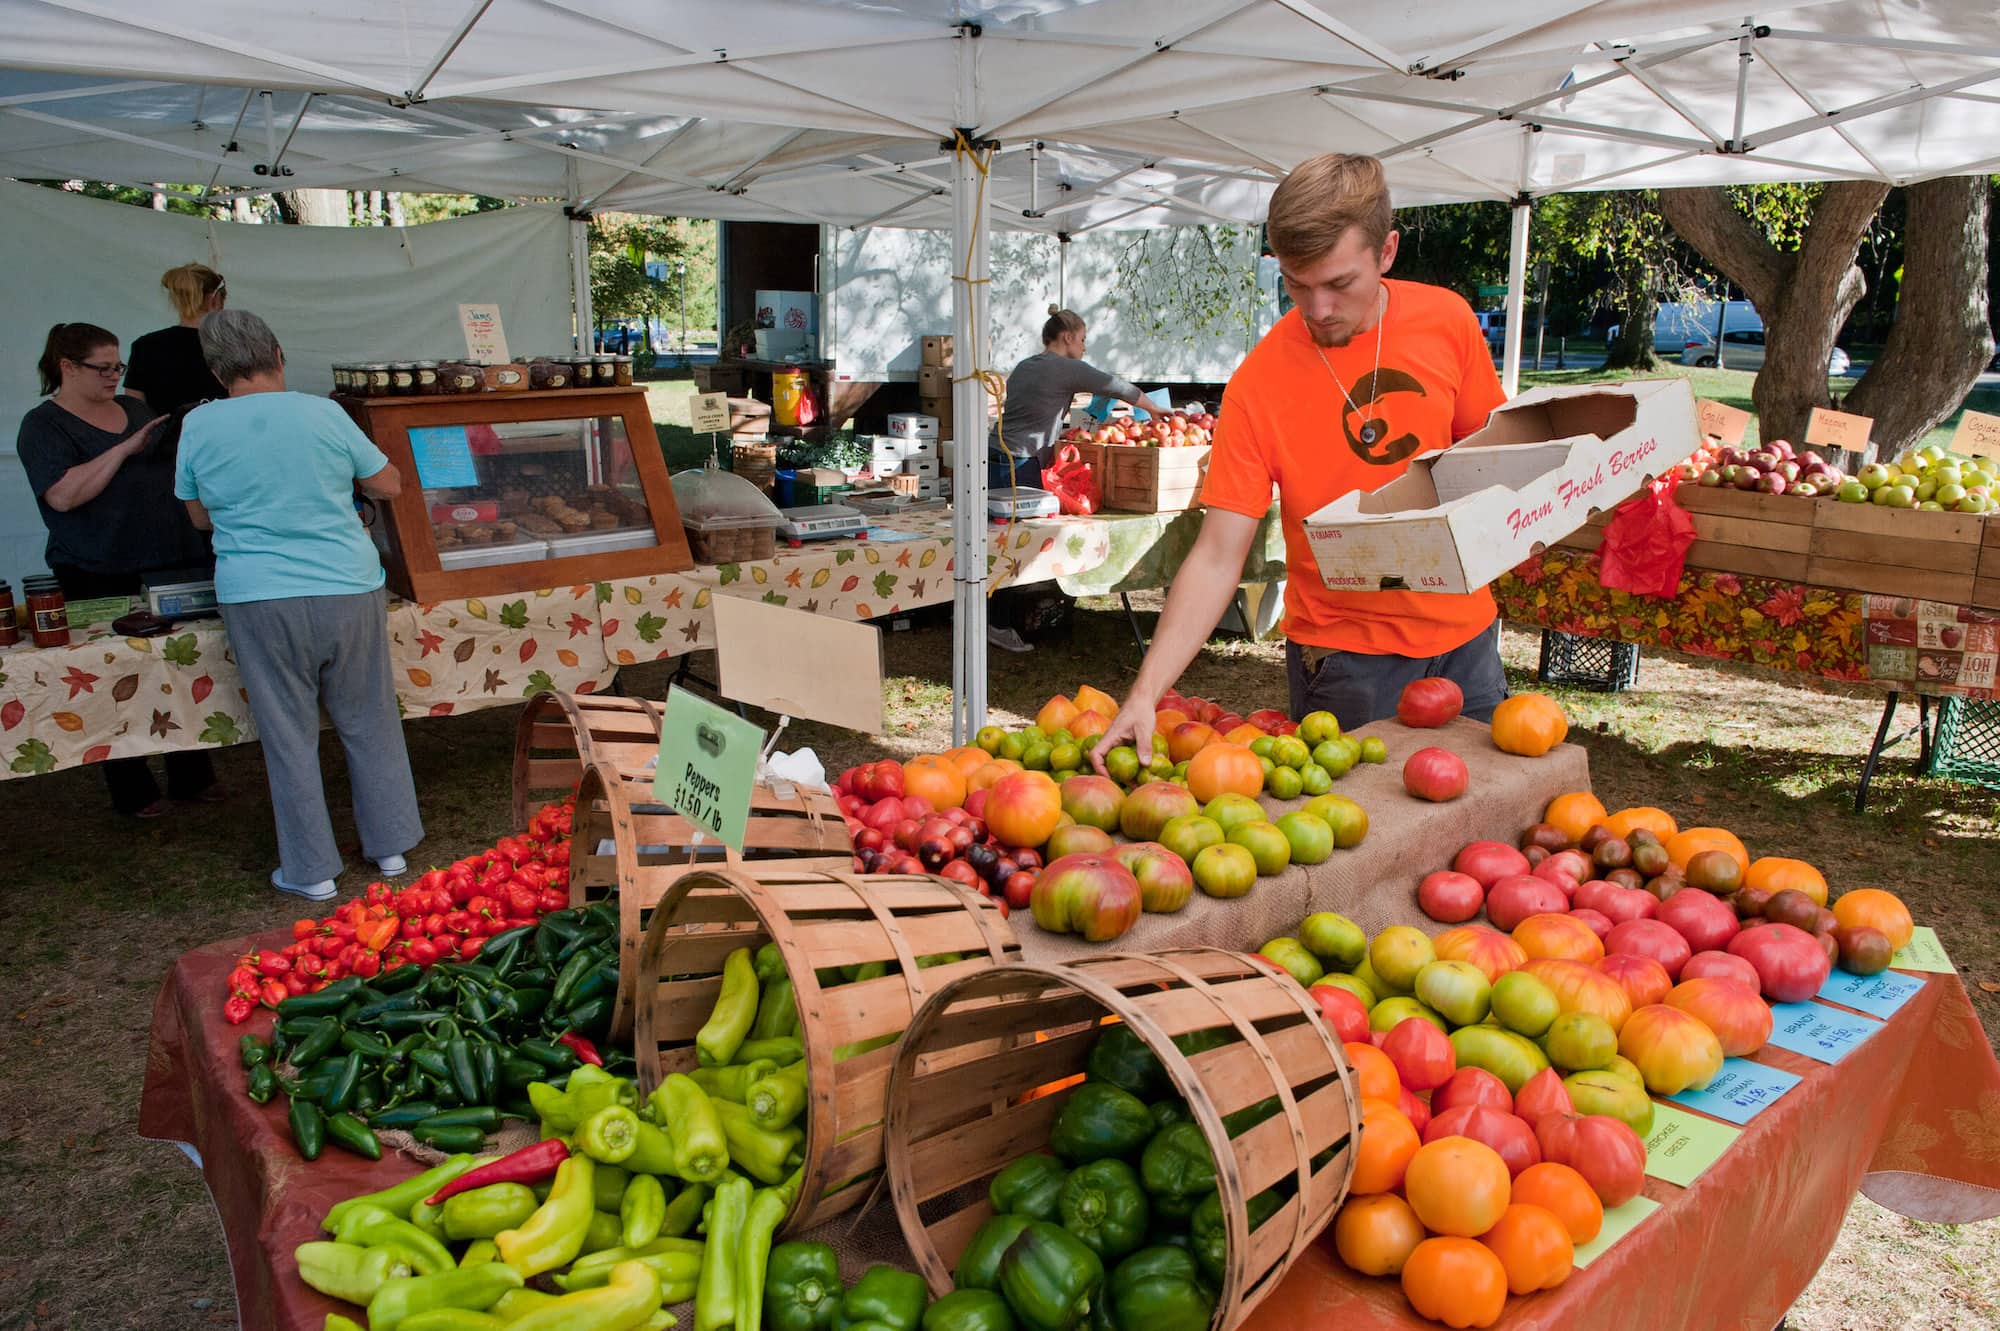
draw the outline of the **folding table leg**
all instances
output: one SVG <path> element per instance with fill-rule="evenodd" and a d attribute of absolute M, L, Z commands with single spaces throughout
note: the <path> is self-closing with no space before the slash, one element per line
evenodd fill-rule
<path fill-rule="evenodd" d="M 1867 797 L 1875 767 L 1883 752 L 1895 742 L 1886 738 L 1895 714 L 1900 694 L 1892 690 L 1887 697 L 1882 715 L 1870 750 L 1864 762 L 1854 805 L 1857 814 L 1865 811 Z"/>
<path fill-rule="evenodd" d="M 1120 592 L 1120 599 L 1142 658 L 1147 649 L 1148 643 L 1137 614 L 1132 604 L 1128 593 Z"/>

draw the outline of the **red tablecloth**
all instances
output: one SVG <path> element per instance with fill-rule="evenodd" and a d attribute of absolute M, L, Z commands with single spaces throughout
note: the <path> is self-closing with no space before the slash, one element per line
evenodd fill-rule
<path fill-rule="evenodd" d="M 1665 1206 L 1558 1291 L 1512 1300 L 1501 1326 L 1512 1328 L 1742 1327 L 1757 1331 L 1774 1325 L 1820 1267 L 1856 1190 L 1919 1219 L 1958 1223 L 2000 1214 L 2000 1067 L 1956 976 L 1936 975 L 1878 1032 L 1835 1067 L 1771 1049 L 1757 1059 L 1801 1074 L 1805 1080 L 1752 1121 L 1742 1138 L 1686 1191 L 1648 1179 L 1647 1193 Z M 286 940 L 276 934 L 207 945 L 178 958 L 157 1000 L 139 1121 L 142 1136 L 190 1143 L 198 1150 L 228 1241 L 242 1326 L 277 1331 L 318 1331 L 335 1304 L 298 1282 L 289 1256 L 334 1202 L 416 1172 L 411 1162 L 366 1162 L 330 1147 L 316 1164 L 301 1163 L 290 1143 L 281 1102 L 259 1107 L 246 1099 L 235 1044 L 245 1030 L 268 1035 L 269 1015 L 232 1028 L 219 1013 L 224 977 L 234 958 L 250 946 Z M 1338 1324 L 1348 1331 L 1435 1326 L 1410 1312 L 1394 1281 L 1355 1277 L 1316 1244 L 1247 1325 L 1257 1331 Z"/>

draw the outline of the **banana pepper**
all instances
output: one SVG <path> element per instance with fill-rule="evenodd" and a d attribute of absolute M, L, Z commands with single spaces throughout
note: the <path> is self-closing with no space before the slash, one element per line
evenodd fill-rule
<path fill-rule="evenodd" d="M 491 1239 L 504 1230 L 513 1229 L 526 1222 L 539 1205 L 531 1188 L 523 1184 L 503 1182 L 456 1194 L 443 1203 L 442 1226 L 447 1237 L 454 1240 Z"/>
<path fill-rule="evenodd" d="M 748 1108 L 725 1101 L 713 1103 L 713 1110 L 720 1123 L 731 1162 L 761 1182 L 773 1185 L 781 1183 L 789 1172 L 788 1159 L 803 1140 L 803 1133 L 794 1127 L 772 1132 L 760 1127 L 752 1120 Z"/>
<path fill-rule="evenodd" d="M 753 1083 L 778 1070 L 778 1063 L 767 1059 L 760 1059 L 717 1068 L 698 1067 L 687 1074 L 712 1098 L 728 1100 L 744 1104 Z"/>
<path fill-rule="evenodd" d="M 313 1241 L 299 1245 L 293 1253 L 301 1280 L 316 1291 L 347 1302 L 365 1305 L 386 1280 L 399 1276 L 409 1276 L 411 1268 L 387 1247 L 368 1247 L 340 1242 Z"/>
<path fill-rule="evenodd" d="M 614 1105 L 633 1107 L 638 1103 L 637 1087 L 628 1079 L 618 1077 L 586 1063 L 572 1071 L 565 1087 L 560 1090 L 546 1082 L 531 1082 L 527 1088 L 528 1098 L 544 1127 L 565 1135 L 572 1133 L 588 1118 L 599 1110 Z"/>
<path fill-rule="evenodd" d="M 653 1271 L 663 1289 L 662 1302 L 683 1302 L 693 1297 L 703 1264 L 704 1242 L 688 1239 L 662 1239 L 646 1245 L 615 1247 L 580 1258 L 568 1271 L 552 1278 L 560 1289 L 574 1291 L 596 1287 L 606 1283 L 615 1267 L 626 1261 L 639 1261 Z"/>
<path fill-rule="evenodd" d="M 549 1198 L 518 1228 L 506 1230 L 494 1237 L 504 1265 L 522 1278 L 568 1265 L 581 1252 L 595 1211 L 593 1197 L 594 1162 L 586 1156 L 571 1156 L 560 1165 Z"/>
<path fill-rule="evenodd" d="M 781 1069 L 773 1067 L 769 1073 L 752 1081 L 748 1086 L 743 1102 L 756 1126 L 773 1131 L 785 1128 L 803 1111 L 807 1098 L 807 1064 L 801 1062 Z"/>
<path fill-rule="evenodd" d="M 695 1041 L 699 1063 L 706 1067 L 724 1067 L 734 1059 L 754 1023 L 759 1001 L 759 987 L 750 948 L 737 948 L 724 961 L 722 985 L 709 1019 L 697 1033 Z"/>
<path fill-rule="evenodd" d="M 632 1156 L 637 1148 L 637 1127 L 640 1121 L 633 1110 L 621 1105 L 610 1105 L 593 1112 L 577 1129 L 575 1141 L 578 1149 L 595 1161 L 609 1165 L 620 1164 Z"/>
<path fill-rule="evenodd" d="M 733 1324 L 736 1313 L 736 1288 L 738 1252 L 752 1197 L 752 1185 L 748 1179 L 732 1173 L 717 1186 L 707 1222 L 707 1233 L 694 1307 L 694 1331 L 715 1331 Z"/>
<path fill-rule="evenodd" d="M 488 1263 L 433 1275 L 388 1279 L 368 1302 L 367 1320 L 370 1331 L 396 1331 L 406 1320 L 418 1314 L 444 1308 L 461 1308 L 481 1312 L 493 1306 L 503 1295 L 522 1286 L 522 1275 L 503 1263 Z"/>
<path fill-rule="evenodd" d="M 665 1189 L 656 1176 L 641 1174 L 633 1177 L 626 1183 L 619 1207 L 622 1243 L 629 1247 L 640 1247 L 658 1238 L 665 1216 L 667 1200 Z"/>
<path fill-rule="evenodd" d="M 774 1234 L 791 1210 L 802 1183 L 802 1170 L 794 1170 L 782 1185 L 757 1191 L 751 1200 L 738 1249 L 734 1325 L 738 1328 L 761 1328 L 768 1265 Z"/>
<path fill-rule="evenodd" d="M 456 1262 L 447 1248 L 430 1234 L 376 1206 L 364 1205 L 353 1208 L 343 1216 L 334 1236 L 339 1242 L 364 1247 L 383 1247 L 396 1254 L 420 1276 L 429 1276 L 452 1270 Z"/>
<path fill-rule="evenodd" d="M 713 1102 L 697 1083 L 685 1074 L 670 1074 L 649 1098 L 648 1105 L 653 1117 L 662 1124 L 672 1149 L 674 1172 L 689 1182 L 715 1184 L 728 1169 L 731 1152 L 720 1117 L 719 1106 L 728 1102 Z"/>
<path fill-rule="evenodd" d="M 509 1325 L 510 1331 L 632 1331 L 646 1325 L 661 1305 L 661 1285 L 655 1273 L 640 1261 L 629 1261 L 613 1267 L 603 1287 L 565 1294 L 537 1307 Z"/>

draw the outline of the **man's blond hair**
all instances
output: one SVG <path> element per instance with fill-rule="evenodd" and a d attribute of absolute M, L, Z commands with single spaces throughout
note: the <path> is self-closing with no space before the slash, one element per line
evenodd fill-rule
<path fill-rule="evenodd" d="M 1329 153 L 1301 162 L 1273 192 L 1268 211 L 1268 235 L 1272 252 L 1285 264 L 1309 264 L 1332 250 L 1350 229 L 1359 227 L 1372 249 L 1380 252 L 1393 226 L 1393 214 L 1384 170 L 1380 161 L 1368 155 Z"/>

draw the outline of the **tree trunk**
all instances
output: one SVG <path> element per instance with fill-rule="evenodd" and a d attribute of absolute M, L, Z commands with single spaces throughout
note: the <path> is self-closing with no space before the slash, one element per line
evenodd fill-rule
<path fill-rule="evenodd" d="M 398 192 L 390 192 L 386 195 L 388 211 L 388 225 L 396 227 L 401 227 L 405 225 L 405 217 L 403 205 L 403 195 Z"/>
<path fill-rule="evenodd" d="M 1812 408 L 1831 405 L 1826 369 L 1836 336 L 1867 285 L 1855 261 L 1861 240 L 1887 193 L 1887 184 L 1858 181 L 1827 184 L 1816 205 L 1804 239 L 1796 254 L 1781 253 L 1734 207 L 1723 188 L 1709 187 L 1660 191 L 1661 212 L 1679 235 L 1742 288 L 1765 320 L 1766 357 L 1752 390 L 1761 439 L 1800 439 Z"/>
<path fill-rule="evenodd" d="M 316 189 L 277 191 L 273 196 L 282 221 L 289 224 L 343 226 L 351 225 L 348 192 L 340 190 Z"/>
<path fill-rule="evenodd" d="M 1888 457 L 1914 444 L 1959 405 L 1994 351 L 1987 294 L 1988 230 L 1991 189 L 1986 176 L 1938 178 L 1908 187 L 1903 274 L 1895 318 L 1883 351 L 1845 402 L 1845 409 L 1874 418 L 1872 436 L 1882 457 Z"/>
<path fill-rule="evenodd" d="M 1658 370 L 1660 364 L 1655 345 L 1655 331 L 1658 319 L 1658 299 L 1649 286 L 1641 294 L 1628 291 L 1625 298 L 1624 320 L 1615 339 L 1608 345 L 1604 369 Z"/>

